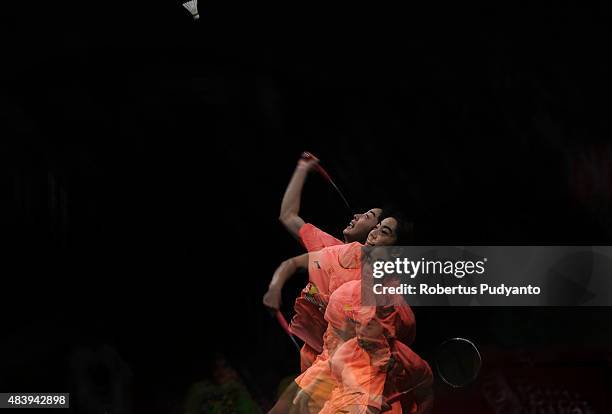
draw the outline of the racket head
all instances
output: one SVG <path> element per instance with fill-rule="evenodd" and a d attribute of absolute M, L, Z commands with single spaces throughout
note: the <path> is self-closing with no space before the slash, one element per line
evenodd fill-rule
<path fill-rule="evenodd" d="M 462 388 L 474 382 L 478 376 L 482 365 L 482 357 L 476 345 L 471 341 L 465 338 L 456 337 L 447 340 L 440 344 L 436 350 L 434 362 L 438 375 L 445 383 L 453 388 Z"/>

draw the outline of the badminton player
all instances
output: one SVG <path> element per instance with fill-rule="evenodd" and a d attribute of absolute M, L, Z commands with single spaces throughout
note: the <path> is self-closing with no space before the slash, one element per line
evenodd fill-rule
<path fill-rule="evenodd" d="M 307 159 L 301 158 L 299 161 L 282 199 L 281 208 L 279 219 L 292 236 L 301 241 L 307 251 L 316 251 L 326 247 L 357 241 L 364 244 L 368 233 L 379 223 L 382 212 L 382 208 L 373 208 L 363 213 L 354 214 L 352 218 L 343 231 L 343 242 L 304 220 L 299 214 L 301 199 L 301 194 L 308 174 L 319 161 L 314 156 Z"/>
<path fill-rule="evenodd" d="M 323 352 L 317 359 L 314 365 L 304 372 L 296 381 L 301 390 L 296 401 L 297 405 L 293 405 L 287 401 L 296 391 L 288 389 L 270 412 L 275 413 L 294 411 L 313 413 L 318 412 L 328 400 L 332 399 L 331 391 L 339 387 L 338 378 L 334 378 L 330 370 L 329 360 L 336 348 L 349 338 L 356 336 L 351 330 L 351 318 L 342 317 L 342 310 L 347 306 L 360 307 L 354 303 L 360 297 L 353 295 L 353 300 L 335 301 L 343 304 L 338 312 L 337 306 L 328 307 L 325 303 L 325 319 L 329 324 L 326 329 L 322 346 Z M 317 252 L 299 256 L 283 263 L 274 275 L 269 291 L 264 299 L 265 305 L 277 310 L 280 303 L 280 289 L 296 268 L 308 266 L 310 281 L 317 290 L 323 302 L 328 302 L 330 297 L 337 290 L 341 293 L 346 282 L 358 280 L 361 275 L 360 262 L 361 246 L 358 242 L 346 245 L 330 247 Z M 412 231 L 409 225 L 392 217 L 388 217 L 382 221 L 378 227 L 369 233 L 366 244 L 372 246 L 390 245 L 401 240 L 400 234 L 407 234 Z M 378 407 L 363 407 L 364 400 L 352 401 L 351 407 L 378 410 L 382 407 L 382 390 L 378 391 Z M 385 384 L 386 375 L 379 375 L 357 381 L 372 384 Z M 370 359 L 363 356 L 353 361 L 360 365 L 362 371 L 368 368 Z M 348 402 L 341 398 L 350 387 L 342 388 L 345 392 L 336 392 L 335 403 L 341 405 Z M 410 311 L 411 318 L 407 318 L 406 326 L 414 328 L 414 318 Z M 338 293 L 342 297 L 349 297 Z M 407 336 L 414 338 L 414 334 Z"/>
<path fill-rule="evenodd" d="M 296 379 L 299 389 L 295 400 L 296 412 L 329 414 L 342 413 L 375 413 L 387 411 L 394 414 L 407 413 L 428 413 L 434 403 L 431 388 L 433 377 L 429 365 L 409 348 L 415 337 L 415 318 L 410 308 L 400 297 L 394 296 L 395 303 L 384 306 L 362 306 L 361 279 L 344 284 L 331 295 L 325 316 L 331 332 L 341 332 L 342 340 L 336 338 L 336 343 L 326 342 L 326 348 L 309 369 Z M 407 390 L 400 399 L 387 404 L 387 398 Z M 353 326 L 352 338 L 345 326 Z"/>
<path fill-rule="evenodd" d="M 329 324 L 324 337 L 324 349 L 312 366 L 295 380 L 299 388 L 293 403 L 286 404 L 289 412 L 330 414 L 335 413 L 377 413 L 383 410 L 396 414 L 403 413 L 426 413 L 431 409 L 433 401 L 431 385 L 433 379 L 429 365 L 408 347 L 415 338 L 415 319 L 410 307 L 399 297 L 394 296 L 395 303 L 384 306 L 361 306 L 361 279 L 346 282 L 331 294 L 325 313 L 325 319 Z M 404 390 L 410 390 L 394 403 L 386 404 L 387 398 Z M 398 237 L 397 243 L 402 243 Z"/>
<path fill-rule="evenodd" d="M 308 252 L 315 252 L 327 247 L 344 244 L 343 242 L 310 223 L 306 223 L 299 215 L 301 200 L 301 195 L 308 173 L 318 164 L 318 158 L 311 156 L 307 158 L 301 157 L 283 197 L 279 219 L 292 236 L 299 240 Z M 327 325 L 320 310 L 322 305 L 317 296 L 317 290 L 310 282 L 302 291 L 294 303 L 295 314 L 291 321 L 290 328 L 291 333 L 303 340 L 304 344 L 300 351 L 300 366 L 302 372 L 310 366 L 321 350 L 322 337 Z M 373 208 L 363 213 L 354 215 L 343 231 L 344 242 L 349 243 L 357 241 L 364 243 L 368 234 L 379 222 L 383 212 L 381 208 Z M 304 326 L 308 326 L 308 337 L 305 336 Z M 313 346 L 313 339 L 318 346 Z M 311 272 L 315 272 L 319 269 L 315 268 Z M 287 263 L 288 267 L 292 263 Z"/>

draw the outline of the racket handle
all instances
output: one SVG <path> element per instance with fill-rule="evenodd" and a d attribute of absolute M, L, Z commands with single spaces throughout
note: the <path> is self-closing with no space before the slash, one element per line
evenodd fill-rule
<path fill-rule="evenodd" d="M 327 181 L 331 181 L 331 178 L 324 168 L 320 165 L 318 164 L 315 166 L 317 170 Z"/>
<path fill-rule="evenodd" d="M 324 168 L 318 163 L 314 165 L 314 167 L 318 172 L 321 175 L 328 181 L 332 181 L 330 176 Z M 305 160 L 306 161 L 314 160 L 319 161 L 319 159 L 311 153 L 307 151 L 304 151 L 301 155 L 301 159 Z"/>
<path fill-rule="evenodd" d="M 283 329 L 287 334 L 291 335 L 290 333 L 288 324 L 286 320 L 280 312 L 281 311 L 277 311 L 275 315 L 277 320 Z"/>
<path fill-rule="evenodd" d="M 393 394 L 387 398 L 386 403 L 391 404 L 395 402 L 400 400 L 400 399 L 414 391 L 425 384 L 431 380 L 426 378 L 414 386 L 404 391 L 398 392 Z"/>
<path fill-rule="evenodd" d="M 289 326 L 286 320 L 282 314 L 279 309 L 279 311 L 277 311 L 275 315 L 277 320 L 283 329 L 289 337 L 299 353 L 301 349 L 299 345 L 294 337 L 291 333 L 289 329 Z"/>
<path fill-rule="evenodd" d="M 390 405 L 398 401 L 403 397 L 411 391 L 407 391 L 409 392 L 401 392 L 393 394 L 387 398 L 386 403 Z"/>

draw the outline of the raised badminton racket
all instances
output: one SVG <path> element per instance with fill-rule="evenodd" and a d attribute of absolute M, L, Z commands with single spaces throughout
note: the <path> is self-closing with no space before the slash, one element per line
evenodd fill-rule
<path fill-rule="evenodd" d="M 349 203 L 344 195 L 340 189 L 333 180 L 327 171 L 322 167 L 320 163 L 315 163 L 314 167 L 317 171 L 335 190 L 341 198 L 351 214 L 353 212 L 351 207 Z M 311 153 L 306 151 L 302 153 L 301 158 L 305 160 L 319 160 Z"/>

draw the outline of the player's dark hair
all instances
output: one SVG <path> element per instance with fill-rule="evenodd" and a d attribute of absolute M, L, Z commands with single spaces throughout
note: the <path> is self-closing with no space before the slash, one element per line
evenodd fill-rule
<path fill-rule="evenodd" d="M 392 206 L 387 206 L 383 208 L 379 223 L 386 218 L 390 217 L 394 218 L 397 222 L 396 235 L 396 240 L 395 245 L 404 245 L 411 244 L 414 240 L 414 222 L 405 216 L 398 207 Z"/>
<path fill-rule="evenodd" d="M 382 213 L 377 216 L 378 224 L 382 220 L 385 213 L 384 210 L 384 208 L 379 205 L 375 205 L 374 207 L 356 206 L 358 207 L 352 211 L 357 212 L 364 212 L 369 211 L 369 210 L 378 208 L 382 210 Z"/>

